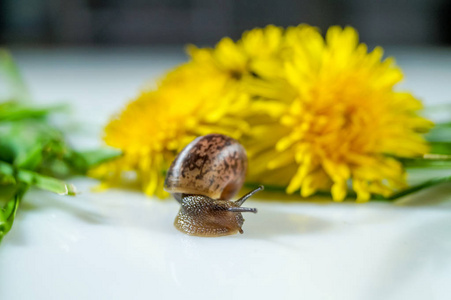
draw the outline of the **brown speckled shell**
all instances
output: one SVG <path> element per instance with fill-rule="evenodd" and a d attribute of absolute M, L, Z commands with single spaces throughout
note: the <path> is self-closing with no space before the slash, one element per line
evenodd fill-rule
<path fill-rule="evenodd" d="M 165 180 L 165 190 L 173 194 L 176 199 L 180 201 L 180 194 L 186 194 L 203 195 L 215 199 L 229 200 L 240 190 L 244 182 L 247 168 L 247 157 L 244 148 L 235 140 L 227 136 L 219 134 L 211 134 L 197 138 L 183 149 L 177 156 L 170 167 Z"/>

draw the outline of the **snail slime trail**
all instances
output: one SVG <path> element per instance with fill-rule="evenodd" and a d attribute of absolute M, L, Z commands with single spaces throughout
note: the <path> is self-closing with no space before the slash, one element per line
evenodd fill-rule
<path fill-rule="evenodd" d="M 257 212 L 256 208 L 241 207 L 243 203 L 256 192 L 263 190 L 263 185 L 257 188 L 236 201 L 231 200 L 242 187 L 244 182 L 247 168 L 247 156 L 244 147 L 233 139 L 227 136 L 219 134 L 210 134 L 196 139 L 185 147 L 176 157 L 169 168 L 165 181 L 164 188 L 182 205 L 174 222 L 175 227 L 182 232 L 190 235 L 212 237 L 236 234 L 238 232 L 243 233 L 242 227 L 244 220 L 241 212 Z"/>

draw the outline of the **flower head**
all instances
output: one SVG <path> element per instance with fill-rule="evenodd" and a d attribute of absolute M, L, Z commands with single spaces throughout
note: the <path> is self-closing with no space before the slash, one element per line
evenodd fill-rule
<path fill-rule="evenodd" d="M 130 179 L 130 172 L 133 182 L 140 184 L 146 194 L 166 197 L 163 187 L 165 173 L 176 154 L 180 150 L 197 136 L 213 133 L 223 133 L 238 139 L 249 128 L 244 118 L 250 102 L 249 94 L 242 90 L 242 78 L 249 76 L 262 65 L 281 65 L 279 61 L 274 64 L 274 59 L 277 55 L 283 29 L 273 26 L 263 29 L 257 29 L 245 34 L 241 42 L 237 45 L 229 38 L 222 39 L 214 49 L 208 48 L 199 49 L 193 46 L 187 47 L 192 60 L 171 71 L 160 81 L 157 89 L 144 91 L 106 126 L 104 139 L 107 145 L 123 150 L 123 157 L 102 165 L 91 171 L 91 176 L 103 179 L 103 187 L 122 185 Z"/>
<path fill-rule="evenodd" d="M 240 40 L 236 42 L 227 37 L 220 40 L 215 48 L 203 48 L 199 49 L 191 45 L 188 49 L 193 61 L 202 62 L 205 68 L 206 66 L 214 68 L 219 72 L 228 75 L 238 83 L 243 78 L 251 76 L 269 74 L 276 74 L 280 73 L 282 66 L 282 50 L 284 29 L 270 25 L 264 28 L 258 28 L 245 32 Z"/>
<path fill-rule="evenodd" d="M 177 153 L 187 144 L 197 136 L 212 133 L 223 133 L 238 138 L 247 125 L 244 121 L 236 118 L 234 113 L 242 110 L 243 101 L 230 92 L 228 77 L 218 72 L 213 68 L 200 68 L 194 63 L 188 63 L 178 67 L 162 79 L 157 89 L 144 91 L 106 126 L 104 139 L 107 145 L 123 150 L 123 157 L 102 165 L 91 171 L 91 176 L 103 179 L 104 187 L 123 185 L 129 178 L 130 172 L 134 183 L 138 183 L 146 194 L 166 197 L 163 187 L 165 173 Z"/>
<path fill-rule="evenodd" d="M 241 140 L 250 157 L 248 178 L 251 182 L 284 186 L 289 194 L 299 190 L 302 196 L 308 196 L 319 190 L 330 190 L 335 201 L 341 201 L 346 197 L 348 189 L 352 187 L 360 201 L 368 200 L 372 194 L 390 195 L 394 191 L 405 186 L 405 172 L 398 158 L 415 157 L 426 153 L 429 147 L 421 135 L 431 127 L 431 122 L 419 116 L 418 112 L 422 107 L 421 102 L 408 92 L 397 91 L 396 86 L 402 79 L 402 73 L 391 58 L 383 59 L 383 51 L 379 46 L 369 53 L 366 45 L 359 43 L 357 32 L 352 28 L 330 27 L 324 39 L 316 28 L 306 25 L 285 29 L 273 26 L 247 31 L 237 43 L 226 37 L 213 48 L 188 47 L 191 60 L 170 72 L 160 81 L 157 89 L 144 92 L 106 126 L 105 133 L 106 144 L 123 150 L 123 157 L 93 170 L 94 176 L 103 178 L 106 185 L 120 184 L 130 171 L 136 175 L 137 181 L 148 195 L 166 196 L 162 189 L 165 173 L 177 152 L 197 136 L 212 133 L 224 133 Z"/>
<path fill-rule="evenodd" d="M 267 114 L 254 122 L 254 140 L 251 147 L 254 158 L 249 165 L 256 166 L 252 171 L 253 180 L 286 185 L 288 194 L 300 189 L 302 196 L 308 196 L 321 189 L 331 190 L 334 200 L 344 200 L 349 183 L 361 201 L 369 200 L 371 193 L 386 195 L 405 185 L 405 175 L 401 163 L 394 157 L 414 157 L 428 152 L 428 146 L 420 134 L 430 127 L 432 123 L 416 115 L 423 105 L 409 93 L 396 91 L 395 86 L 402 78 L 401 71 L 390 58 L 382 60 L 383 50 L 378 47 L 369 53 L 365 44 L 359 44 L 357 32 L 352 28 L 333 27 L 329 29 L 324 40 L 315 28 L 303 25 L 287 30 L 284 42 L 289 51 L 285 58 L 282 75 L 279 79 L 254 79 L 249 84 L 249 90 L 258 97 L 259 108 L 269 108 Z"/>

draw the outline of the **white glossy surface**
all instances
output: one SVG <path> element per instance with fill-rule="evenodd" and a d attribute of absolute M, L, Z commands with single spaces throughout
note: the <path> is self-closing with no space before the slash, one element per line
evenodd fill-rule
<path fill-rule="evenodd" d="M 90 192 L 95 180 L 77 178 L 72 181 L 82 193 L 77 198 L 63 197 L 40 191 L 28 192 L 13 228 L 0 247 L 0 299 L 24 300 L 33 299 L 226 299 L 236 298 L 249 299 L 448 299 L 451 294 L 451 185 L 442 185 L 407 198 L 396 204 L 377 202 L 360 205 L 353 203 L 333 203 L 322 201 L 279 203 L 275 194 L 272 201 L 249 200 L 247 205 L 258 207 L 258 215 L 246 215 L 245 234 L 221 238 L 203 238 L 184 236 L 171 225 L 179 206 L 176 202 L 149 199 L 137 192 L 113 190 L 98 194 Z M 17 51 L 17 58 L 39 104 L 71 99 L 74 108 L 73 121 L 84 123 L 70 138 L 79 146 L 97 146 L 101 127 L 111 113 L 115 112 L 134 96 L 141 84 L 184 59 L 179 52 L 149 49 L 149 51 L 89 51 L 39 52 Z M 395 49 L 388 53 L 396 56 L 408 79 L 404 86 L 411 89 L 428 104 L 449 102 L 451 95 L 451 51 Z"/>

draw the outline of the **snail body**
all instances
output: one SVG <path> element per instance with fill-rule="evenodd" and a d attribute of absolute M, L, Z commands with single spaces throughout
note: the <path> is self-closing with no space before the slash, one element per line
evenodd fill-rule
<path fill-rule="evenodd" d="M 174 224 L 177 229 L 189 235 L 206 236 L 220 236 L 234 234 L 238 232 L 243 233 L 242 227 L 244 220 L 241 212 L 257 212 L 256 208 L 249 208 L 241 207 L 245 200 L 264 187 L 259 187 L 236 201 L 231 201 L 232 197 L 240 190 L 244 182 L 247 168 L 247 157 L 244 148 L 235 140 L 227 136 L 219 134 L 210 134 L 196 139 L 185 147 L 175 158 L 168 171 L 165 181 L 165 190 L 171 193 L 182 206 L 175 220 Z"/>

